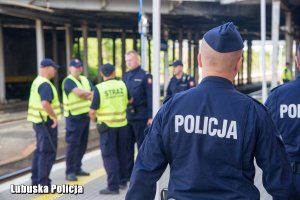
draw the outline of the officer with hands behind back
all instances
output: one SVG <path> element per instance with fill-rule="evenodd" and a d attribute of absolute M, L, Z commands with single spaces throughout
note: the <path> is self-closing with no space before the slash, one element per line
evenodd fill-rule
<path fill-rule="evenodd" d="M 119 194 L 119 189 L 125 189 L 127 186 L 127 157 L 126 155 L 127 147 L 126 124 L 127 126 L 126 109 L 129 97 L 126 86 L 124 82 L 115 78 L 115 67 L 110 64 L 105 64 L 100 67 L 100 73 L 104 81 L 96 86 L 89 115 L 93 121 L 97 121 L 97 129 L 100 135 L 100 147 L 104 165 L 104 167 L 107 173 L 107 188 L 100 190 L 100 194 Z"/>
<path fill-rule="evenodd" d="M 128 180 L 131 174 L 134 162 L 134 147 L 135 141 L 139 149 L 144 139 L 144 131 L 152 122 L 152 76 L 144 71 L 141 67 L 140 64 L 139 56 L 136 51 L 128 51 L 125 56 L 126 63 L 129 69 L 129 71 L 124 74 L 123 79 L 128 89 L 130 94 L 133 99 L 133 102 L 129 104 L 127 111 L 128 127 L 127 125 L 128 147 Z"/>
<path fill-rule="evenodd" d="M 284 84 L 273 89 L 265 104 L 269 109 L 269 111 L 277 127 L 285 145 L 285 148 L 289 158 L 289 161 L 293 171 L 294 177 L 298 192 L 300 195 L 300 120 L 299 122 L 300 114 L 300 93 L 298 92 L 300 88 L 300 77 L 299 74 L 295 80 Z M 296 56 L 296 63 L 298 68 L 300 69 L 300 44 L 297 49 Z"/>
<path fill-rule="evenodd" d="M 177 60 L 172 63 L 173 68 L 173 74 L 174 74 L 169 83 L 167 89 L 166 99 L 170 97 L 179 92 L 187 90 L 193 87 L 195 87 L 195 81 L 193 77 L 183 72 L 183 64 L 181 60 Z"/>
<path fill-rule="evenodd" d="M 155 195 L 155 186 L 169 163 L 170 167 L 170 176 L 168 188 L 169 193 L 168 198 L 183 200 L 232 199 L 260 199 L 260 194 L 254 183 L 255 168 L 254 163 L 254 157 L 258 165 L 263 171 L 263 184 L 267 191 L 272 195 L 273 199 L 280 200 L 288 199 L 293 185 L 291 168 L 288 163 L 284 148 L 279 138 L 275 135 L 277 131 L 271 119 L 263 105 L 236 90 L 232 82 L 239 70 L 242 60 L 243 40 L 232 22 L 210 29 L 204 36 L 201 47 L 201 52 L 198 56 L 198 62 L 203 71 L 203 79 L 197 87 L 177 94 L 164 103 L 155 118 L 140 149 L 134 167 L 126 200 L 138 199 L 153 200 Z"/>
<path fill-rule="evenodd" d="M 77 181 L 77 176 L 87 176 L 90 174 L 81 169 L 82 163 L 82 159 L 85 153 L 87 147 L 90 121 L 88 114 L 91 103 L 92 91 L 94 87 L 91 83 L 85 76 L 81 75 L 83 68 L 81 61 L 78 59 L 71 59 L 69 66 L 69 70 L 70 74 L 63 80 L 62 87 L 63 95 L 64 111 L 64 115 L 66 118 L 66 140 L 67 144 L 66 153 L 66 180 L 71 181 Z"/>
<path fill-rule="evenodd" d="M 27 120 L 33 123 L 33 127 L 36 134 L 36 139 L 37 141 L 36 148 L 33 154 L 32 161 L 32 174 L 31 178 L 32 182 L 32 185 L 36 185 L 51 186 L 51 180 L 49 176 L 51 170 L 56 157 L 57 142 L 57 138 L 58 132 L 57 130 L 58 120 L 61 119 L 61 113 L 60 104 L 57 91 L 53 84 L 50 81 L 54 76 L 59 67 L 52 59 L 46 58 L 41 61 L 39 74 L 33 82 L 31 86 L 30 93 L 28 109 L 28 113 Z"/>

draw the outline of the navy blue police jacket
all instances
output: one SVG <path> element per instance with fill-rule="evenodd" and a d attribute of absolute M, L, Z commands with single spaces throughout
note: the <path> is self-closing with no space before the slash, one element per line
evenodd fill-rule
<path fill-rule="evenodd" d="M 295 80 L 282 85 L 276 88 L 272 91 L 265 104 L 268 108 L 273 120 L 279 131 L 280 135 L 281 135 L 285 145 L 286 151 L 291 162 L 300 162 L 300 120 L 300 95 L 299 91 L 300 85 L 300 77 L 298 76 Z"/>
<path fill-rule="evenodd" d="M 177 94 L 166 102 L 158 112 L 139 151 L 131 178 L 126 200 L 153 200 L 155 193 L 155 186 L 169 163 L 170 167 L 170 176 L 168 188 L 169 198 L 180 200 L 235 199 L 260 200 L 260 193 L 254 185 L 255 167 L 253 162 L 255 157 L 257 164 L 263 171 L 263 184 L 267 191 L 272 195 L 274 200 L 281 200 L 288 199 L 289 190 L 292 186 L 292 174 L 282 142 L 276 135 L 276 129 L 264 106 L 245 95 L 237 91 L 229 80 L 219 77 L 210 76 L 203 79 L 197 87 Z"/>
<path fill-rule="evenodd" d="M 130 95 L 133 99 L 133 103 L 132 103 L 135 109 L 135 113 L 133 114 L 129 112 L 127 112 L 127 118 L 129 121 L 140 120 L 144 120 L 150 118 L 152 118 L 152 76 L 149 74 L 139 66 L 138 68 L 129 71 L 124 74 L 123 79 L 128 89 Z"/>
<path fill-rule="evenodd" d="M 167 90 L 166 99 L 175 94 L 179 92 L 184 91 L 196 86 L 194 78 L 189 75 L 186 74 L 182 74 L 184 75 L 179 79 L 178 80 L 174 74 L 170 81 L 168 85 Z"/>

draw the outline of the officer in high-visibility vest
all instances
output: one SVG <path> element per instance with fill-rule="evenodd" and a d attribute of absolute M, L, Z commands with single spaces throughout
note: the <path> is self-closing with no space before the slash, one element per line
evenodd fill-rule
<path fill-rule="evenodd" d="M 127 123 L 126 112 L 129 96 L 127 88 L 124 82 L 115 78 L 115 67 L 110 64 L 105 64 L 100 67 L 100 73 L 104 81 L 101 83 L 96 85 L 93 98 L 90 113 L 91 120 L 97 122 L 97 129 L 100 135 L 100 147 L 104 165 L 104 167 L 107 173 L 107 188 L 100 190 L 100 194 L 119 194 L 119 189 L 125 189 L 127 180 L 127 159 L 126 155 L 127 147 L 126 127 Z"/>
<path fill-rule="evenodd" d="M 64 115 L 66 118 L 66 140 L 67 144 L 66 153 L 66 180 L 71 181 L 77 181 L 77 176 L 87 176 L 90 174 L 81 169 L 82 162 L 81 161 L 85 152 L 87 147 L 89 130 L 90 119 L 88 115 L 90 104 L 91 106 L 92 91 L 94 86 L 91 83 L 85 76 L 81 75 L 83 68 L 81 63 L 79 59 L 72 59 L 69 65 L 69 70 L 70 74 L 63 80 L 62 87 L 63 95 L 64 111 Z"/>
<path fill-rule="evenodd" d="M 283 68 L 282 75 L 282 79 L 283 83 L 286 83 L 292 80 L 292 73 L 289 67 L 290 66 L 290 62 L 286 62 L 286 66 Z"/>
<path fill-rule="evenodd" d="M 33 123 L 33 127 L 36 134 L 36 139 L 37 141 L 36 148 L 33 154 L 32 163 L 32 185 L 36 185 L 51 186 L 51 180 L 49 177 L 50 172 L 56 157 L 57 140 L 57 136 L 58 132 L 57 130 L 58 120 L 61 119 L 61 114 L 60 103 L 58 97 L 57 91 L 54 86 L 50 81 L 54 76 L 56 72 L 59 67 L 54 61 L 48 58 L 42 60 L 40 67 L 40 72 L 36 79 L 33 82 L 31 86 L 28 110 L 27 120 Z"/>

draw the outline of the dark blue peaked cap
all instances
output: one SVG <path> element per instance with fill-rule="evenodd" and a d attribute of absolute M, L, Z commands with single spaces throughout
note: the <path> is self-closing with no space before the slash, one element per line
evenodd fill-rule
<path fill-rule="evenodd" d="M 54 67 L 55 69 L 59 69 L 61 67 L 55 63 L 52 59 L 48 58 L 45 58 L 41 61 L 40 66 L 42 68 L 51 66 Z"/>
<path fill-rule="evenodd" d="M 115 70 L 115 66 L 112 66 L 114 65 L 107 63 L 109 64 L 105 64 L 100 67 L 100 73 L 101 71 L 103 75 L 106 76 L 110 76 Z"/>
<path fill-rule="evenodd" d="M 237 51 L 243 49 L 244 46 L 242 37 L 241 36 L 232 22 L 227 23 L 212 29 L 205 33 L 203 37 L 209 46 L 219 53 L 225 53 Z"/>

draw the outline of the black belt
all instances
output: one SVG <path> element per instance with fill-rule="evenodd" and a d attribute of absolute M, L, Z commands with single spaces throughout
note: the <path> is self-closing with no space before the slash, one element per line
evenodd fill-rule
<path fill-rule="evenodd" d="M 293 173 L 297 173 L 296 174 L 300 173 L 300 163 L 295 162 L 291 162 L 291 165 Z"/>

